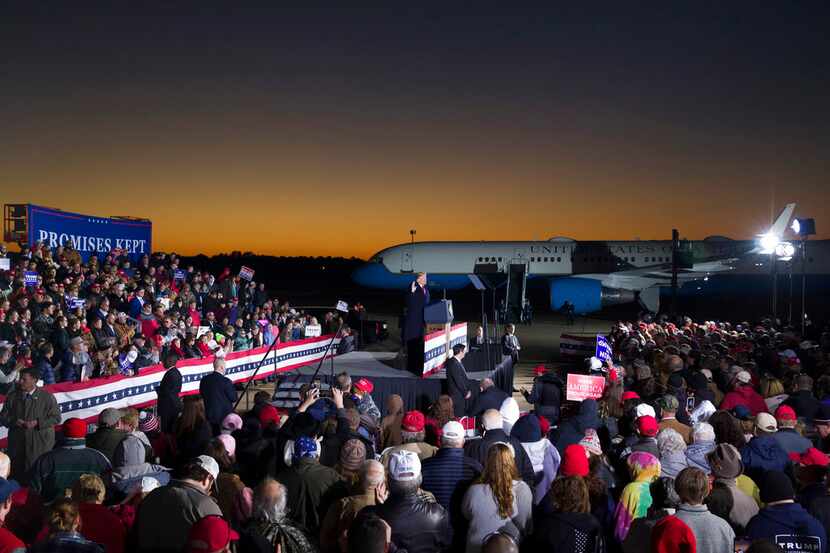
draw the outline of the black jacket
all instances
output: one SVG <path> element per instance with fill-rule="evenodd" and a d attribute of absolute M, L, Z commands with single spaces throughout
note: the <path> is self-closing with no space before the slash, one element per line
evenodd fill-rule
<path fill-rule="evenodd" d="M 469 415 L 477 417 L 487 410 L 492 409 L 499 410 L 502 404 L 509 396 L 502 390 L 494 386 L 493 386 L 480 393 L 471 406 L 469 410 Z"/>
<path fill-rule="evenodd" d="M 532 464 L 524 448 L 519 440 L 506 434 L 502 429 L 486 430 L 481 439 L 473 440 L 468 441 L 464 446 L 465 454 L 470 457 L 478 461 L 483 467 L 486 466 L 487 457 L 487 453 L 491 445 L 497 442 L 510 443 L 513 447 L 515 455 L 516 467 L 521 478 L 533 489 L 535 484 L 535 475 Z"/>
<path fill-rule="evenodd" d="M 392 529 L 392 540 L 397 547 L 405 549 L 409 553 L 434 553 L 443 551 L 448 548 L 451 542 L 451 529 L 447 512 L 440 504 L 425 501 L 416 494 L 390 496 L 383 504 L 366 508 L 372 510 L 389 524 Z"/>
<path fill-rule="evenodd" d="M 555 512 L 540 516 L 534 522 L 534 531 L 522 551 L 550 551 L 599 553 L 604 551 L 601 526 L 594 516 L 588 513 Z"/>
<path fill-rule="evenodd" d="M 320 464 L 326 466 L 333 467 L 338 463 L 341 449 L 346 442 L 351 439 L 357 439 L 363 442 L 366 450 L 366 459 L 374 459 L 374 449 L 372 441 L 357 432 L 351 430 L 348 421 L 345 416 L 345 410 L 339 409 L 337 413 L 337 425 L 335 433 L 325 435 L 322 443 L 320 459 Z"/>
<path fill-rule="evenodd" d="M 403 339 L 407 341 L 424 336 L 424 307 L 429 303 L 430 299 L 429 293 L 426 288 L 421 288 L 417 285 L 414 293 L 407 289 L 406 296 L 406 309 L 407 309 L 403 331 Z"/>
<path fill-rule="evenodd" d="M 582 440 L 585 434 L 585 430 L 589 428 L 599 430 L 602 426 L 602 422 L 599 418 L 598 413 L 598 406 L 596 401 L 592 399 L 587 399 L 581 402 L 578 414 L 565 420 L 552 434 L 552 441 L 559 451 L 560 455 L 564 455 L 564 451 L 568 445 L 575 444 Z"/>
<path fill-rule="evenodd" d="M 201 378 L 199 390 L 205 405 L 205 414 L 207 419 L 214 427 L 218 427 L 226 416 L 232 412 L 234 404 L 236 400 L 236 392 L 232 383 L 226 376 L 215 371 Z"/>
<path fill-rule="evenodd" d="M 546 373 L 534 379 L 533 387 L 526 400 L 534 405 L 534 411 L 539 415 L 543 416 L 552 424 L 556 424 L 559 418 L 562 393 L 564 383 L 556 374 Z"/>
<path fill-rule="evenodd" d="M 791 406 L 795 411 L 798 417 L 811 421 L 819 409 L 820 403 L 813 395 L 811 391 L 805 390 L 792 393 L 784 403 L 785 404 Z"/>
<path fill-rule="evenodd" d="M 461 417 L 466 415 L 466 409 L 467 401 L 465 397 L 468 391 L 472 391 L 476 386 L 475 381 L 469 379 L 462 363 L 454 357 L 447 360 L 445 367 L 446 367 L 447 392 L 453 401 L 454 413 L 456 417 Z"/>
<path fill-rule="evenodd" d="M 157 409 L 161 424 L 161 428 L 163 432 L 172 433 L 174 425 L 182 409 L 182 401 L 179 396 L 182 386 L 182 377 L 181 372 L 174 367 L 167 370 L 162 379 L 157 389 L 158 401 Z"/>

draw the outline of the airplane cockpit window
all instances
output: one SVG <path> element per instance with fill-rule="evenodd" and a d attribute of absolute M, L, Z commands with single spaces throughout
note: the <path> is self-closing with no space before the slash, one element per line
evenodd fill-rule
<path fill-rule="evenodd" d="M 368 261 L 371 263 L 381 263 L 383 262 L 383 258 L 380 256 L 374 256 Z"/>

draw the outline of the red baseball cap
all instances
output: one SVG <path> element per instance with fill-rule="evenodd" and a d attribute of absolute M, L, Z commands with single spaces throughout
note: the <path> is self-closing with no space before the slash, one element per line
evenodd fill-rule
<path fill-rule="evenodd" d="M 649 415 L 645 415 L 637 418 L 637 430 L 641 435 L 651 437 L 655 436 L 658 432 L 659 426 L 655 418 Z"/>
<path fill-rule="evenodd" d="M 797 420 L 797 416 L 793 408 L 789 406 L 785 405 L 781 405 L 775 412 L 775 418 L 781 420 Z"/>
<path fill-rule="evenodd" d="M 279 412 L 277 408 L 271 405 L 266 405 L 262 407 L 259 413 L 259 420 L 263 427 L 265 427 L 272 423 L 273 423 L 279 426 L 281 417 Z"/>
<path fill-rule="evenodd" d="M 540 376 L 545 373 L 547 369 L 544 365 L 537 365 L 534 369 L 534 373 L 536 376 Z"/>
<path fill-rule="evenodd" d="M 416 410 L 406 412 L 402 420 L 402 430 L 409 432 L 420 432 L 424 430 L 425 426 L 425 418 L 424 414 Z"/>
<path fill-rule="evenodd" d="M 627 391 L 622 394 L 622 401 L 624 402 L 631 399 L 640 399 L 640 397 L 638 393 L 634 391 Z"/>
<path fill-rule="evenodd" d="M 362 392 L 367 393 L 371 393 L 374 387 L 371 381 L 365 378 L 361 378 L 354 383 L 354 387 Z"/>
<path fill-rule="evenodd" d="M 85 438 L 87 431 L 87 424 L 82 419 L 72 417 L 64 421 L 62 426 L 64 438 Z"/>
<path fill-rule="evenodd" d="M 202 552 L 211 553 L 222 550 L 232 541 L 237 541 L 239 538 L 239 534 L 231 528 L 229 524 L 225 519 L 218 515 L 209 515 L 196 522 L 191 528 L 188 535 L 187 548 L 187 552 Z"/>

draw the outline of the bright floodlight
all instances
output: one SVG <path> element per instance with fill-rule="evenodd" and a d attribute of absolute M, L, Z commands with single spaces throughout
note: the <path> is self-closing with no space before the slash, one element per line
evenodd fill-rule
<path fill-rule="evenodd" d="M 766 254 L 772 254 L 780 242 L 779 238 L 775 234 L 771 233 L 767 233 L 760 236 L 760 245 L 762 249 L 761 253 Z"/>
<path fill-rule="evenodd" d="M 800 221 L 797 219 L 793 219 L 790 229 L 791 228 L 795 234 L 799 234 L 800 232 Z"/>

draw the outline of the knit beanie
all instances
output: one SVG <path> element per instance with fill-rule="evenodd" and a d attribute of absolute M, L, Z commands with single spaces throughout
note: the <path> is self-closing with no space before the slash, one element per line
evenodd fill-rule
<path fill-rule="evenodd" d="M 519 418 L 515 423 L 511 430 L 511 436 L 523 443 L 532 443 L 541 440 L 542 436 L 541 426 L 537 417 L 533 414 L 528 414 Z"/>
<path fill-rule="evenodd" d="M 560 475 L 565 476 L 579 476 L 584 477 L 589 474 L 589 464 L 586 450 L 581 445 L 573 444 L 565 448 L 562 462 L 560 466 Z"/>
<path fill-rule="evenodd" d="M 598 456 L 603 454 L 600 440 L 596 430 L 590 428 L 585 430 L 585 435 L 579 443 L 584 448 L 590 453 Z"/>
<path fill-rule="evenodd" d="M 350 439 L 343 444 L 340 451 L 339 460 L 342 469 L 349 471 L 357 471 L 362 466 L 366 459 L 366 448 L 363 442 L 358 439 Z"/>
<path fill-rule="evenodd" d="M 764 476 L 761 484 L 760 497 L 763 503 L 794 499 L 795 494 L 792 482 L 786 474 L 780 471 L 767 471 Z"/>

